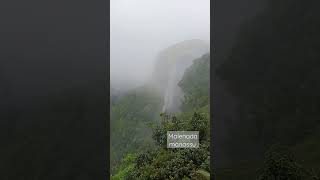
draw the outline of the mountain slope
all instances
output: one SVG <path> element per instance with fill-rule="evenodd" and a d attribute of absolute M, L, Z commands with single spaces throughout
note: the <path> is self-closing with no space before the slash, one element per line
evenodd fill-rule
<path fill-rule="evenodd" d="M 188 68 L 179 84 L 185 94 L 187 101 L 182 101 L 185 107 L 181 112 L 169 115 L 165 113 L 160 114 L 161 121 L 153 123 L 151 127 L 152 132 L 152 136 L 155 146 L 135 153 L 128 154 L 122 161 L 115 175 L 110 178 L 114 180 L 133 179 L 174 179 L 178 180 L 183 179 L 193 179 L 198 180 L 202 179 L 206 180 L 210 179 L 210 134 L 209 91 L 209 73 L 210 55 L 207 54 L 195 60 L 193 64 Z M 190 149 L 166 149 L 166 131 L 180 131 L 199 131 L 200 139 L 200 148 Z M 189 99 L 198 99 L 201 101 L 189 101 Z"/>
<path fill-rule="evenodd" d="M 163 95 L 164 99 L 163 101 L 164 103 L 162 111 L 171 112 L 176 112 L 180 111 L 180 107 L 183 96 L 181 89 L 178 85 L 178 83 L 181 79 L 185 71 L 192 63 L 194 59 L 198 58 L 209 51 L 209 45 L 204 41 L 194 39 L 196 40 L 189 40 L 178 43 L 171 46 L 159 53 L 157 59 L 151 82 L 154 87 L 158 88 L 160 93 Z"/>
<path fill-rule="evenodd" d="M 148 125 L 149 123 L 159 121 L 159 114 L 164 111 L 171 112 L 178 112 L 183 98 L 183 93 L 178 85 L 186 68 L 192 64 L 192 61 L 207 52 L 209 48 L 208 44 L 200 40 L 187 40 L 173 45 L 160 52 L 157 61 L 157 63 L 154 68 L 154 72 L 150 80 L 143 86 L 127 91 L 123 92 L 120 90 L 111 89 L 111 145 L 111 160 L 110 164 L 112 168 L 112 173 L 116 169 L 121 159 L 128 153 L 134 153 L 148 146 L 154 146 L 152 139 L 152 132 Z"/>

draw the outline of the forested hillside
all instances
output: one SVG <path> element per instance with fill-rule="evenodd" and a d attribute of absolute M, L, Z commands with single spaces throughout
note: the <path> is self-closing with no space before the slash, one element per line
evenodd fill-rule
<path fill-rule="evenodd" d="M 116 108 L 111 109 L 114 111 L 122 109 L 119 107 L 131 107 L 130 110 L 140 112 L 134 114 L 137 121 L 127 125 L 130 128 L 138 126 L 133 124 L 139 122 L 144 129 L 139 129 L 145 131 L 143 140 L 148 142 L 149 146 L 142 148 L 137 146 L 135 150 L 127 150 L 126 156 L 122 159 L 120 164 L 114 168 L 112 179 L 116 180 L 129 179 L 210 179 L 210 132 L 209 95 L 210 55 L 206 54 L 200 58 L 193 61 L 193 63 L 185 72 L 179 84 L 183 92 L 185 97 L 182 103 L 182 108 L 181 112 L 173 114 L 161 113 L 157 113 L 155 117 L 147 116 L 151 111 L 158 112 L 156 108 L 151 108 L 150 104 L 162 101 L 158 99 L 151 102 L 146 93 L 139 96 L 134 95 L 126 96 L 118 101 Z M 190 149 L 166 149 L 166 133 L 171 130 L 199 131 L 200 141 L 200 148 Z M 143 104 L 130 104 L 134 102 L 129 99 L 141 98 L 142 101 L 149 105 L 149 111 L 144 112 L 133 107 L 143 107 Z M 139 121 L 139 119 L 151 119 L 148 123 L 143 121 Z M 133 143 L 132 139 L 128 138 L 126 143 Z M 122 132 L 130 134 L 130 132 L 124 132 L 124 129 L 118 130 Z M 116 147 L 110 151 L 117 151 Z M 121 120 L 124 116 L 116 118 Z"/>
<path fill-rule="evenodd" d="M 151 130 L 149 129 L 148 124 L 159 119 L 157 115 L 161 109 L 162 100 L 158 94 L 151 88 L 145 86 L 129 92 L 119 97 L 113 97 L 117 99 L 115 99 L 111 107 L 111 142 L 112 142 L 110 151 L 111 153 L 110 158 L 111 156 L 111 167 L 112 173 L 116 166 L 123 156 L 129 152 L 136 152 L 144 148 L 153 144 L 151 136 L 152 136 Z"/>
<path fill-rule="evenodd" d="M 150 127 L 152 123 L 159 122 L 160 118 L 159 113 L 166 112 L 175 113 L 180 111 L 184 94 L 181 87 L 178 84 L 187 68 L 190 67 L 194 60 L 199 57 L 208 52 L 209 48 L 208 44 L 205 41 L 194 39 L 180 42 L 172 45 L 159 52 L 155 60 L 155 65 L 153 71 L 149 80 L 139 87 L 130 87 L 130 83 L 119 86 L 112 87 L 110 92 L 111 98 L 110 102 L 111 106 L 110 112 L 111 116 L 111 141 L 110 145 L 111 149 L 111 160 L 110 162 L 112 174 L 119 164 L 121 159 L 124 158 L 127 153 L 134 153 L 146 148 L 147 147 L 153 147 L 155 144 L 152 139 L 152 131 Z M 190 80 L 195 81 L 189 78 L 187 80 L 183 80 L 185 88 L 187 87 L 186 82 Z"/>

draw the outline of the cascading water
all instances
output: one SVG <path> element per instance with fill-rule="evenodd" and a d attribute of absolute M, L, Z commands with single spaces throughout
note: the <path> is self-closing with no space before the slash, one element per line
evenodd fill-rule
<path fill-rule="evenodd" d="M 180 60 L 172 61 L 174 62 L 170 69 L 168 76 L 167 87 L 166 85 L 164 96 L 164 104 L 162 110 L 162 112 L 172 113 L 177 112 L 179 112 L 180 106 L 182 102 L 183 98 L 183 93 L 181 89 L 178 85 L 179 81 L 181 80 L 183 75 L 185 71 L 192 63 L 192 61 L 186 61 L 182 59 Z"/>
<path fill-rule="evenodd" d="M 177 80 L 176 73 L 176 65 L 175 63 L 171 69 L 172 69 L 170 73 L 169 72 L 169 77 L 167 87 L 165 90 L 164 99 L 164 104 L 162 110 L 164 112 L 176 111 L 179 109 L 177 109 L 178 107 L 173 106 L 178 103 L 174 103 L 174 99 L 175 91 L 178 87 L 176 87 L 177 85 L 176 78 Z"/>
<path fill-rule="evenodd" d="M 163 101 L 162 112 L 171 113 L 179 112 L 183 99 L 183 93 L 181 89 L 178 84 L 180 80 L 181 80 L 186 69 L 191 66 L 193 60 L 208 52 L 209 48 L 208 44 L 206 42 L 199 40 L 187 40 L 169 47 L 158 54 L 154 72 L 152 78 L 152 86 L 163 96 Z"/>

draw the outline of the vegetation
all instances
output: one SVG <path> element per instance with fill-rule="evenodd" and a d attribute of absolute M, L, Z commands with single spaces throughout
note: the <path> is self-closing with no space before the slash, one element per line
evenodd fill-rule
<path fill-rule="evenodd" d="M 111 172 L 114 172 L 119 162 L 127 153 L 132 152 L 130 153 L 136 152 L 149 146 L 153 146 L 152 138 L 152 132 L 148 126 L 151 120 L 155 121 L 159 119 L 156 115 L 160 110 L 161 101 L 159 97 L 151 90 L 145 87 L 141 87 L 143 88 L 137 89 L 127 94 L 117 98 L 116 102 L 112 105 L 111 110 L 111 145 L 110 143 L 111 151 L 111 159 L 110 163 L 111 167 Z"/>
<path fill-rule="evenodd" d="M 189 179 L 195 176 L 202 176 L 198 171 L 199 169 L 203 170 L 200 172 L 206 172 L 210 171 L 209 166 L 209 146 L 208 139 L 204 138 L 200 139 L 201 143 L 201 148 L 187 149 L 166 149 L 166 135 L 168 130 L 181 130 L 179 126 L 189 127 L 189 129 L 183 129 L 188 130 L 193 129 L 192 121 L 208 121 L 208 119 L 203 118 L 201 115 L 195 114 L 195 116 L 186 122 L 180 123 L 182 121 L 177 121 L 175 117 L 173 117 L 168 121 L 163 122 L 155 128 L 153 136 L 157 143 L 157 148 L 150 150 L 137 153 L 131 163 L 124 167 L 117 173 L 113 179 L 119 178 L 122 174 L 126 174 L 126 178 L 131 179 L 184 179 L 182 178 Z M 208 127 L 207 125 L 206 129 L 199 129 L 204 132 L 207 132 Z M 127 159 L 133 156 L 130 155 L 125 158 Z M 127 164 L 127 161 L 123 162 Z"/>
<path fill-rule="evenodd" d="M 193 65 L 189 68 L 186 71 L 182 79 L 179 84 L 179 85 L 182 89 L 185 95 L 185 97 L 182 106 L 183 111 L 190 111 L 198 109 L 202 107 L 204 107 L 210 104 L 209 92 L 210 86 L 210 56 L 211 55 L 207 54 L 194 61 Z"/>
<path fill-rule="evenodd" d="M 115 180 L 136 179 L 142 180 L 165 179 L 188 179 L 205 180 L 210 179 L 210 130 L 209 97 L 209 68 L 210 58 L 208 53 L 202 57 L 194 61 L 193 65 L 186 71 L 179 85 L 185 94 L 182 111 L 181 113 L 173 114 L 161 113 L 159 117 L 160 121 L 152 121 L 149 127 L 154 144 L 154 146 L 150 146 L 144 150 L 135 151 L 128 154 L 123 159 L 111 179 Z M 167 131 L 179 131 L 199 131 L 199 135 L 200 147 L 187 149 L 166 149 L 166 139 Z"/>

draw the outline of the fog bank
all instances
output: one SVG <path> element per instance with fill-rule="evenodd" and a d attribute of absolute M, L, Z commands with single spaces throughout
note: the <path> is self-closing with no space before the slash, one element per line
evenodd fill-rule
<path fill-rule="evenodd" d="M 148 79 L 154 69 L 154 64 L 157 54 L 164 49 L 174 44 L 185 40 L 194 39 L 199 39 L 209 41 L 210 37 L 210 0 L 202 0 L 198 1 L 186 0 L 163 0 L 159 1 L 151 0 L 138 0 L 134 1 L 128 0 L 111 0 L 110 5 L 110 22 L 110 61 L 111 85 L 116 89 L 133 87 L 141 84 Z"/>

